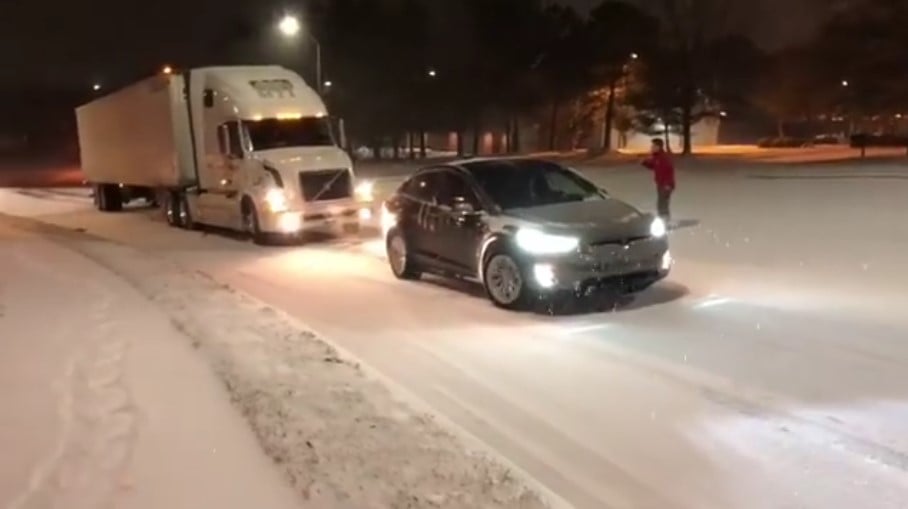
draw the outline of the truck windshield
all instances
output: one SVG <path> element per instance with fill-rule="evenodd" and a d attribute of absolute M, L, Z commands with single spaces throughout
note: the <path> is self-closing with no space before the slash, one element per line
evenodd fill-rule
<path fill-rule="evenodd" d="M 325 117 L 307 117 L 296 119 L 265 119 L 253 122 L 243 122 L 253 151 L 259 151 L 291 147 L 312 146 L 329 146 L 334 145 L 329 119 Z"/>

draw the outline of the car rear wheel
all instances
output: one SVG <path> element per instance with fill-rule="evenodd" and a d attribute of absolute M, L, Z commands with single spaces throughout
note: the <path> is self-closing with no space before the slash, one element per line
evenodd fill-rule
<path fill-rule="evenodd" d="M 489 257 L 483 271 L 483 282 L 488 296 L 495 305 L 502 308 L 514 310 L 521 310 L 527 308 L 532 296 L 532 291 L 529 286 L 524 270 L 518 260 L 506 253 L 498 253 Z"/>
<path fill-rule="evenodd" d="M 414 262 L 405 238 L 399 230 L 392 230 L 387 237 L 386 246 L 387 256 L 393 273 L 398 279 L 411 280 L 417 279 L 421 276 L 421 272 Z"/>

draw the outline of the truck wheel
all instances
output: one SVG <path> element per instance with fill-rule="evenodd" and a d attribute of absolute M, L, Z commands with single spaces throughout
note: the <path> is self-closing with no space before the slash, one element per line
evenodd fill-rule
<path fill-rule="evenodd" d="M 244 201 L 242 207 L 243 227 L 246 232 L 251 238 L 254 243 L 258 245 L 267 245 L 267 235 L 263 232 L 261 230 L 257 212 L 254 205 L 248 201 Z"/>

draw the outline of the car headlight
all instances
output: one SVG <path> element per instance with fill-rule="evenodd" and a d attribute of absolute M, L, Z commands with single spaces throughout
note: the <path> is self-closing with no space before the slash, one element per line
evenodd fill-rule
<path fill-rule="evenodd" d="M 282 189 L 270 189 L 265 195 L 265 202 L 269 210 L 273 213 L 277 213 L 286 212 L 289 208 L 287 197 L 285 193 Z"/>
<path fill-rule="evenodd" d="M 356 186 L 355 190 L 355 194 L 358 199 L 362 201 L 372 201 L 374 198 L 374 183 L 371 181 L 363 181 Z"/>
<path fill-rule="evenodd" d="M 575 237 L 549 234 L 533 229 L 520 229 L 517 233 L 515 238 L 518 246 L 525 251 L 534 254 L 564 254 L 577 249 L 579 245 L 579 239 Z"/>
<path fill-rule="evenodd" d="M 658 217 L 652 221 L 650 228 L 650 232 L 651 236 L 658 238 L 664 237 L 667 233 L 667 227 L 664 220 Z"/>

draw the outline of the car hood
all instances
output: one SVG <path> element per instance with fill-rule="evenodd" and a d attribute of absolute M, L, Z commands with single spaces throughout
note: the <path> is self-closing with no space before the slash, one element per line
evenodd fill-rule
<path fill-rule="evenodd" d="M 506 210 L 505 215 L 519 219 L 526 226 L 535 226 L 548 233 L 578 236 L 585 242 L 593 243 L 625 240 L 631 238 L 648 236 L 653 217 L 642 213 L 628 204 L 613 198 L 607 198 L 602 200 L 572 202 L 536 207 Z"/>

